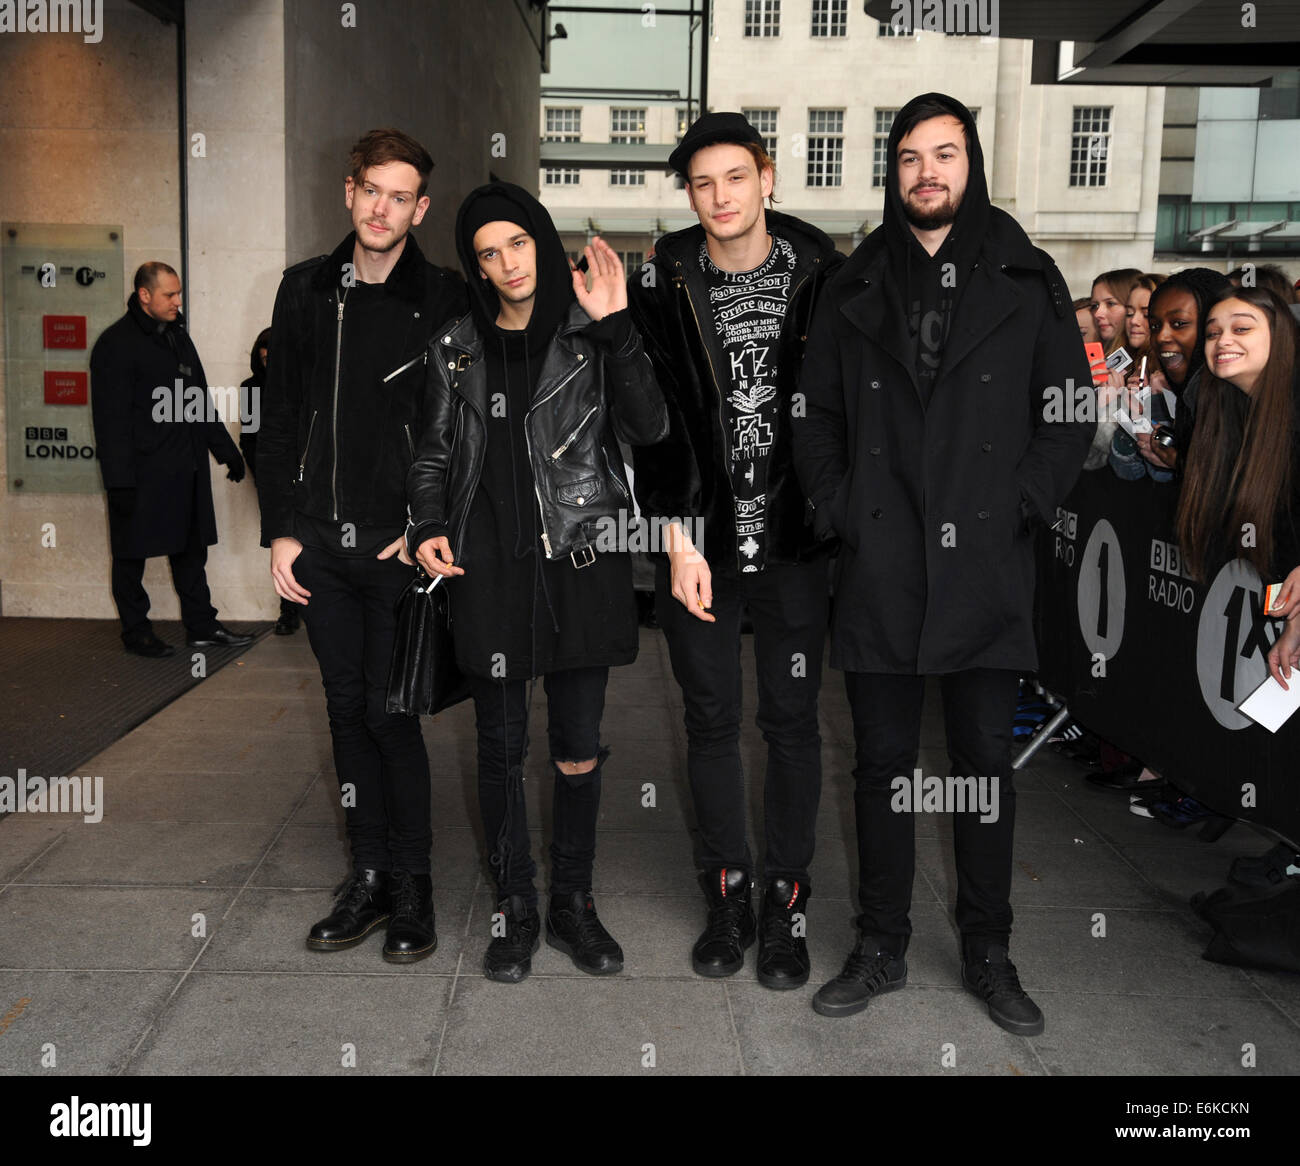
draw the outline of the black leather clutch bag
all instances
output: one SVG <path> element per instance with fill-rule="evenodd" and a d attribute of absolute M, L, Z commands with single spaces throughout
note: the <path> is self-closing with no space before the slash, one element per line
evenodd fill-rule
<path fill-rule="evenodd" d="M 432 579 L 417 567 L 417 573 L 398 598 L 395 605 L 396 623 L 393 654 L 387 688 L 386 712 L 413 715 L 434 714 L 469 697 L 468 685 L 458 666 L 448 620 L 447 596 L 440 577 Z"/>

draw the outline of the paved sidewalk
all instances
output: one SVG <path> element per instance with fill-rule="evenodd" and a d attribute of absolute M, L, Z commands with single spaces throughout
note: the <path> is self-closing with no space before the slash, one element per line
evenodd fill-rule
<path fill-rule="evenodd" d="M 98 824 L 73 815 L 19 814 L 0 822 L 0 1015 L 28 999 L 0 1037 L 0 1074 L 514 1074 L 1294 1074 L 1300 1071 L 1300 977 L 1227 968 L 1200 959 L 1209 932 L 1186 905 L 1191 892 L 1220 886 L 1232 857 L 1269 847 L 1239 826 L 1213 846 L 1127 813 L 1127 798 L 1089 788 L 1079 767 L 1044 749 L 1019 777 L 1013 957 L 1046 1018 L 1046 1033 L 1030 1040 L 1003 1033 L 958 983 L 950 823 L 937 814 L 919 817 L 909 986 L 847 1020 L 822 1019 L 809 1008 L 815 988 L 837 972 L 853 938 L 852 733 L 840 674 L 828 672 L 823 688 L 824 786 L 808 923 L 814 977 L 806 988 L 778 994 L 756 984 L 752 950 L 743 973 L 721 982 L 693 975 L 688 952 L 703 922 L 703 901 L 693 876 L 680 701 L 660 633 L 643 631 L 639 661 L 611 675 L 604 735 L 614 750 L 606 770 L 594 891 L 601 915 L 626 952 L 626 971 L 610 979 L 588 978 L 543 944 L 530 979 L 518 987 L 486 981 L 479 970 L 493 908 L 475 809 L 473 711 L 467 703 L 424 725 L 433 774 L 434 876 L 440 943 L 434 957 L 407 968 L 383 963 L 378 933 L 359 948 L 321 956 L 302 943 L 348 866 L 322 692 L 305 635 L 265 640 L 77 771 L 104 776 L 105 814 Z M 538 689 L 526 789 L 537 854 L 549 838 L 543 701 Z M 933 703 L 925 717 L 921 763 L 926 774 L 945 772 L 940 709 Z M 741 743 L 748 772 L 760 787 L 764 746 L 751 722 Z M 747 660 L 746 714 L 753 720 L 752 660 Z M 1243 1044 L 1254 1045 L 1257 1068 L 1243 1069 Z M 643 806 L 645 783 L 654 784 L 655 807 Z"/>

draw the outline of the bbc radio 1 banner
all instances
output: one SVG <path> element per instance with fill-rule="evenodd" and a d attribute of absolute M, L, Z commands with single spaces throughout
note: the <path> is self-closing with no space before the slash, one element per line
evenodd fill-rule
<path fill-rule="evenodd" d="M 1268 676 L 1266 655 L 1282 629 L 1282 621 L 1263 616 L 1264 583 L 1246 560 L 1232 560 L 1202 586 L 1185 576 L 1173 529 L 1177 486 L 1145 479 L 1127 483 L 1105 468 L 1084 473 L 1058 513 L 1056 528 L 1039 534 L 1037 623 L 1041 683 L 1068 702 L 1072 715 L 1089 730 L 1158 771 L 1173 784 L 1222 814 L 1252 821 L 1300 842 L 1300 713 L 1273 735 L 1236 709 Z"/>

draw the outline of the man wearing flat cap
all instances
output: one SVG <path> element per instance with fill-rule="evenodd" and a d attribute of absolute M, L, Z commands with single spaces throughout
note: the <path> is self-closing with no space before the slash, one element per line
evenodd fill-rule
<path fill-rule="evenodd" d="M 629 279 L 629 302 L 669 406 L 670 433 L 662 443 L 634 451 L 635 482 L 642 513 L 661 520 L 690 515 L 704 534 L 696 546 L 681 523 L 667 527 L 674 537 L 658 557 L 656 607 L 684 701 L 688 772 L 699 829 L 695 856 L 707 905 L 707 924 L 691 952 L 694 971 L 706 977 L 728 977 L 742 968 L 745 950 L 758 938 L 758 981 L 771 989 L 796 988 L 809 979 L 806 918 L 821 772 L 817 703 L 828 614 L 827 546 L 814 538 L 808 502 L 793 470 L 790 417 L 802 407 L 795 393 L 810 316 L 829 274 L 842 260 L 829 238 L 814 226 L 769 208 L 776 172 L 761 135 L 739 112 L 706 113 L 692 125 L 668 161 L 682 177 L 699 224 L 659 239 L 648 268 Z M 746 836 L 746 805 L 740 753 L 742 611 L 752 622 L 758 686 L 757 721 L 768 747 L 764 800 L 764 894 L 761 920 L 756 919 L 750 890 L 758 870 Z"/>

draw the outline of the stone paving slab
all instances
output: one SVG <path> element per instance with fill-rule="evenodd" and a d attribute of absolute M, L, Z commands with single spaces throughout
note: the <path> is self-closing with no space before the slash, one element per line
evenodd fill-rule
<path fill-rule="evenodd" d="M 854 1017 L 832 1020 L 811 1012 L 812 993 L 837 973 L 853 941 L 857 861 L 853 811 L 853 739 L 841 677 L 827 671 L 821 704 L 824 779 L 808 916 L 812 979 L 800 989 L 775 993 L 756 983 L 754 948 L 737 976 L 716 982 L 693 975 L 688 955 L 706 914 L 692 859 L 694 840 L 680 701 L 660 632 L 645 632 L 637 664 L 612 671 L 603 736 L 616 747 L 605 776 L 593 892 L 604 920 L 625 949 L 626 968 L 618 977 L 592 978 L 544 944 L 525 984 L 490 983 L 480 972 L 495 904 L 476 807 L 473 706 L 467 702 L 422 723 L 431 763 L 438 951 L 420 964 L 400 968 L 381 961 L 382 928 L 356 948 L 324 956 L 305 950 L 305 930 L 326 911 L 349 862 L 318 671 L 304 636 L 270 637 L 81 768 L 106 778 L 102 823 L 67 814 L 15 814 L 0 823 L 0 1008 L 31 1000 L 0 1039 L 0 1073 L 333 1074 L 814 1074 L 975 1075 L 1244 1073 L 1242 1045 L 1256 1047 L 1259 1076 L 1300 1072 L 1300 975 L 1223 967 L 1200 959 L 1210 931 L 1186 906 L 1189 894 L 1221 885 L 1232 857 L 1263 852 L 1270 843 L 1238 826 L 1213 845 L 1129 814 L 1126 797 L 1087 785 L 1083 768 L 1046 748 L 1019 774 L 1012 956 L 1047 1017 L 1046 1033 L 1032 1040 L 1003 1033 L 959 982 L 951 818 L 918 814 L 908 985 Z M 545 700 L 539 686 L 532 712 L 525 798 L 540 890 L 547 891 L 552 789 L 546 754 Z M 746 708 L 741 742 L 751 844 L 762 863 L 762 788 L 767 749 L 753 723 L 753 664 L 745 644 Z M 917 763 L 929 774 L 947 767 L 941 707 L 931 686 Z M 55 1068 L 32 1065 L 47 1041 L 59 1051 Z M 655 806 L 643 805 L 645 782 L 654 783 Z"/>

